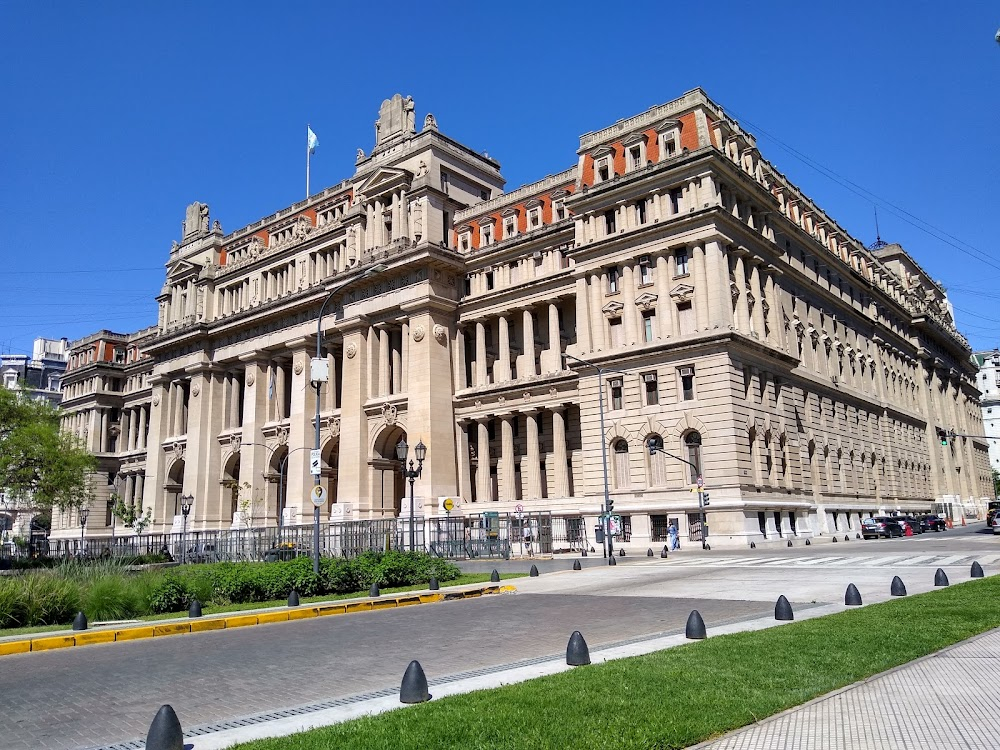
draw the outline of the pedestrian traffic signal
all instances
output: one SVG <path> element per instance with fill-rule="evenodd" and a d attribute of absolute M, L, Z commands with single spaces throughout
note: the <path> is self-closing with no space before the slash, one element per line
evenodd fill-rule
<path fill-rule="evenodd" d="M 936 428 L 937 435 L 938 435 L 941 446 L 947 447 L 949 443 L 948 442 L 948 432 L 942 428 Z"/>
<path fill-rule="evenodd" d="M 606 501 L 606 507 L 605 509 L 607 514 L 610 515 L 613 511 L 614 503 L 613 499 L 609 497 Z"/>
<path fill-rule="evenodd" d="M 708 492 L 702 492 L 702 503 L 703 507 L 708 507 L 710 503 L 710 497 Z"/>

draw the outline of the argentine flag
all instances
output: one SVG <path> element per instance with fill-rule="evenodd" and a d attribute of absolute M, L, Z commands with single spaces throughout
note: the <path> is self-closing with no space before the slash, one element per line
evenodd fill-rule
<path fill-rule="evenodd" d="M 315 133 L 311 129 L 311 127 L 307 125 L 307 145 L 309 154 L 313 154 L 315 150 L 318 145 L 318 138 Z"/>

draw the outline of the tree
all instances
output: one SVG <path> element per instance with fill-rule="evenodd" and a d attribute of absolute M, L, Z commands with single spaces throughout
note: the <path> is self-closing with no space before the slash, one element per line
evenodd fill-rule
<path fill-rule="evenodd" d="M 80 507 L 88 503 L 92 497 L 90 474 L 95 470 L 96 460 L 76 437 L 60 430 L 60 414 L 58 409 L 43 401 L 31 400 L 24 392 L 0 388 L 0 485 L 9 497 L 29 499 L 35 507 L 64 509 Z"/>
<path fill-rule="evenodd" d="M 991 471 L 991 475 L 995 497 L 1000 496 L 1000 472 L 996 469 L 994 467 Z"/>
<path fill-rule="evenodd" d="M 144 512 L 141 506 L 137 508 L 134 502 L 126 505 L 123 499 L 116 493 L 112 493 L 110 498 L 112 503 L 112 513 L 117 519 L 121 521 L 126 528 L 131 528 L 140 536 L 145 528 L 149 526 L 152 522 L 152 512 L 151 508 L 146 508 Z"/>

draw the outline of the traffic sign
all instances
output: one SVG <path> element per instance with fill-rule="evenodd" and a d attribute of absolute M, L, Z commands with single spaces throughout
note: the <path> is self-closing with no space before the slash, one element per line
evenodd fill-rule
<path fill-rule="evenodd" d="M 453 498 L 449 497 L 443 501 L 443 507 L 445 511 L 450 512 L 454 507 L 454 502 Z"/>
<path fill-rule="evenodd" d="M 318 449 L 310 449 L 310 475 L 317 476 L 321 475 L 321 451 Z"/>
<path fill-rule="evenodd" d="M 326 490 L 320 485 L 314 485 L 311 491 L 310 496 L 313 503 L 317 508 L 321 507 L 326 503 L 327 495 Z"/>
<path fill-rule="evenodd" d="M 519 503 L 514 506 L 515 513 L 522 513 L 524 509 L 523 505 Z"/>
<path fill-rule="evenodd" d="M 697 484 L 698 488 L 702 488 L 704 487 L 704 483 L 703 476 L 699 475 L 698 474 L 697 480 Z"/>

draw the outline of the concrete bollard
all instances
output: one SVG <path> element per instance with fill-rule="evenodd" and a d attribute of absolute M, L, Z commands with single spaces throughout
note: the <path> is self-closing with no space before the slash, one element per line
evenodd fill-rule
<path fill-rule="evenodd" d="M 582 566 L 579 560 L 574 560 L 574 562 L 572 568 L 575 572 L 576 571 L 582 570 Z"/>
<path fill-rule="evenodd" d="M 199 618 L 203 615 L 201 603 L 197 599 L 193 599 L 190 604 L 188 613 L 190 618 Z"/>
<path fill-rule="evenodd" d="M 614 555 L 610 555 L 608 559 L 608 564 L 611 566 L 616 566 L 617 564 L 616 559 Z"/>
<path fill-rule="evenodd" d="M 890 596 L 906 596 L 907 593 L 905 585 L 899 576 L 895 576 L 891 583 Z"/>
<path fill-rule="evenodd" d="M 835 543 L 836 543 L 839 541 L 837 537 L 835 536 L 832 537 L 832 542 Z"/>
<path fill-rule="evenodd" d="M 810 546 L 811 544 L 811 543 L 810 539 L 806 539 L 805 542 L 805 546 Z"/>
<path fill-rule="evenodd" d="M 654 554 L 652 549 L 650 548 L 648 548 L 647 553 L 647 557 L 654 557 Z"/>
<path fill-rule="evenodd" d="M 150 726 L 147 734 L 145 746 L 146 750 L 184 750 L 183 732 L 178 718 L 171 705 L 167 704 L 160 707 Z"/>
<path fill-rule="evenodd" d="M 668 551 L 666 547 L 665 547 L 661 550 L 660 554 L 660 558 L 663 559 L 668 559 L 669 555 L 668 556 Z"/>
<path fill-rule="evenodd" d="M 530 569 L 529 572 L 529 577 L 538 577 L 539 573 L 537 566 L 533 564 Z"/>
<path fill-rule="evenodd" d="M 844 540 L 845 542 L 850 541 L 850 539 L 849 535 L 845 535 Z"/>
<path fill-rule="evenodd" d="M 619 556 L 621 557 L 625 557 L 626 555 L 626 551 L 622 548 L 620 549 L 619 550 Z"/>
<path fill-rule="evenodd" d="M 495 583 L 500 582 L 500 575 L 496 569 L 491 572 L 490 582 Z"/>
<path fill-rule="evenodd" d="M 400 702 L 406 704 L 415 704 L 429 701 L 432 697 L 429 692 L 427 679 L 421 665 L 417 660 L 412 660 L 408 666 L 402 679 L 400 691 Z"/>
<path fill-rule="evenodd" d="M 793 547 L 793 543 L 792 540 L 787 540 L 787 547 Z"/>
<path fill-rule="evenodd" d="M 380 596 L 380 590 L 377 582 L 373 582 L 370 589 L 369 596 L 374 598 Z"/>
<path fill-rule="evenodd" d="M 862 537 L 860 533 L 856 533 L 855 539 L 859 539 L 858 540 L 862 539 Z"/>
<path fill-rule="evenodd" d="M 588 555 L 588 551 L 585 549 L 584 548 L 581 552 L 581 557 L 587 557 Z"/>
<path fill-rule="evenodd" d="M 850 583 L 846 591 L 845 598 L 845 606 L 861 606 L 863 602 L 860 593 L 854 584 Z"/>
<path fill-rule="evenodd" d="M 781 621 L 790 621 L 794 620 L 793 611 L 789 602 L 785 596 L 781 595 L 778 599 L 775 606 L 775 619 Z"/>
<path fill-rule="evenodd" d="M 300 606 L 300 599 L 299 595 L 297 591 L 293 589 L 290 593 L 288 597 L 287 604 L 288 607 L 296 607 Z"/>
<path fill-rule="evenodd" d="M 984 578 L 984 573 L 983 569 L 977 561 L 973 561 L 971 568 L 971 578 Z"/>
<path fill-rule="evenodd" d="M 949 585 L 949 581 L 944 569 L 938 568 L 935 574 L 934 583 L 935 587 L 945 587 Z"/>
<path fill-rule="evenodd" d="M 707 639 L 707 634 L 705 624 L 701 615 L 697 610 L 692 610 L 686 623 L 685 636 L 688 639 Z"/>
<path fill-rule="evenodd" d="M 81 610 L 75 617 L 72 624 L 72 630 L 77 631 L 88 630 L 88 621 L 86 616 Z"/>
<path fill-rule="evenodd" d="M 566 653 L 566 663 L 570 666 L 581 666 L 591 664 L 591 660 L 588 646 L 580 631 L 574 631 L 569 640 Z"/>
<path fill-rule="evenodd" d="M 435 591 L 441 589 L 438 580 L 433 575 L 429 580 L 429 590 L 433 590 Z"/>
<path fill-rule="evenodd" d="M 755 542 L 750 542 L 750 548 L 752 549 L 756 549 L 756 545 Z"/>

